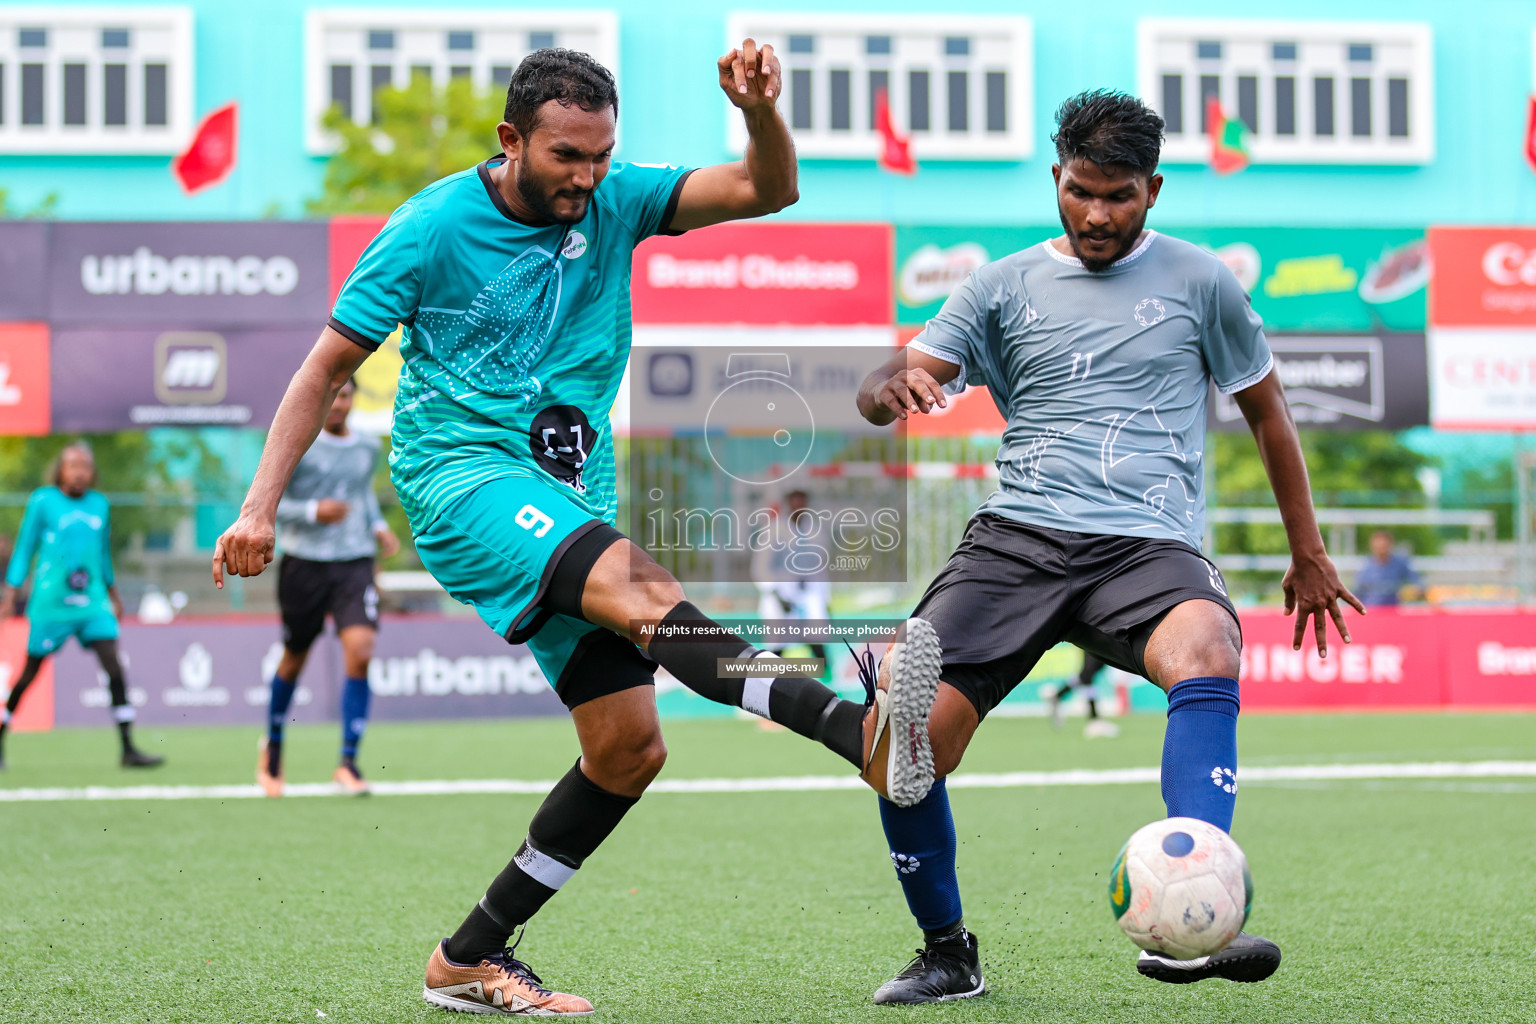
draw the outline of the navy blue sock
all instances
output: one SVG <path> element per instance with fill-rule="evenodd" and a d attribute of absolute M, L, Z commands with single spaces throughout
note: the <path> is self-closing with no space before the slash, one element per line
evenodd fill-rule
<path fill-rule="evenodd" d="M 1238 680 L 1227 677 L 1196 677 L 1178 683 L 1170 692 L 1161 774 L 1161 788 L 1169 816 L 1194 817 L 1230 832 L 1235 807 L 1237 756 L 1236 728 L 1240 705 Z"/>
<path fill-rule="evenodd" d="M 915 806 L 903 808 L 881 797 L 879 802 L 882 825 L 891 851 L 891 857 L 911 911 L 926 934 L 951 932 L 963 917 L 956 869 L 956 834 L 944 780 L 934 782 L 927 796 Z"/>
<path fill-rule="evenodd" d="M 275 674 L 270 684 L 268 740 L 270 744 L 281 744 L 283 740 L 283 731 L 286 717 L 296 689 L 296 681 L 288 681 Z"/>
<path fill-rule="evenodd" d="M 371 692 L 366 678 L 347 677 L 344 682 L 341 701 L 342 735 L 341 756 L 347 760 L 355 758 L 359 743 L 366 728 Z"/>

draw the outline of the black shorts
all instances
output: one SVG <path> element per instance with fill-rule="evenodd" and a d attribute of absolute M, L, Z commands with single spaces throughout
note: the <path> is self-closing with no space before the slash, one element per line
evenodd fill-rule
<path fill-rule="evenodd" d="M 928 620 L 936 628 L 943 650 L 942 680 L 964 692 L 984 718 L 1034 667 L 1045 652 L 1065 640 L 1121 669 L 1145 675 L 1144 653 L 1152 632 L 1171 609 L 1183 601 L 1202 598 L 1219 604 L 1238 620 L 1219 570 L 1188 544 L 1168 539 L 1084 534 L 1032 526 L 984 513 L 972 519 L 958 548 L 927 590 L 913 614 Z"/>
<path fill-rule="evenodd" d="M 374 584 L 374 561 L 367 557 L 342 561 L 317 561 L 285 555 L 278 565 L 278 599 L 281 615 L 284 647 L 297 655 L 306 652 L 323 630 L 327 614 L 331 616 L 338 632 L 348 627 L 362 625 L 377 629 L 378 622 L 378 594 Z"/>

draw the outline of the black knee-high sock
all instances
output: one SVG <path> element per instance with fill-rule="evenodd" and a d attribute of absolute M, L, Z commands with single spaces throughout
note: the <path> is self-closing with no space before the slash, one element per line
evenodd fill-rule
<path fill-rule="evenodd" d="M 125 679 L 117 653 L 115 640 L 93 642 L 93 647 L 103 670 L 107 674 L 109 691 L 114 719 L 119 732 L 122 750 L 125 754 L 134 749 L 131 736 L 131 724 L 137 715 L 128 698 Z"/>
<path fill-rule="evenodd" d="M 507 867 L 499 875 L 448 942 L 447 955 L 456 963 L 473 964 L 503 948 L 512 932 L 531 918 L 576 871 L 616 827 L 638 798 L 621 796 L 602 789 L 582 774 L 579 760 L 548 795 L 530 823 L 528 835 Z"/>
<path fill-rule="evenodd" d="M 862 769 L 864 705 L 844 700 L 819 681 L 800 676 L 769 676 L 750 678 L 721 678 L 717 665 L 718 659 L 750 659 L 764 652 L 719 625 L 686 600 L 673 608 L 663 620 L 647 650 L 651 657 L 692 691 L 719 703 L 739 707 L 780 724 L 801 735 L 818 741 Z"/>

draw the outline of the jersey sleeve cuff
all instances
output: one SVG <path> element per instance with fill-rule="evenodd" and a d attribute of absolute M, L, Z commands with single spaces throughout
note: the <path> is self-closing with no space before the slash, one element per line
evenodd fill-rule
<path fill-rule="evenodd" d="M 959 367 L 959 372 L 955 378 L 941 387 L 946 395 L 954 395 L 963 392 L 967 386 L 967 372 L 963 356 L 949 349 L 916 338 L 908 343 L 909 347 L 938 359 L 955 364 Z"/>
<path fill-rule="evenodd" d="M 371 352 L 377 350 L 383 342 L 373 340 L 343 323 L 332 316 L 327 320 L 327 326 L 334 330 L 350 341 Z"/>
<path fill-rule="evenodd" d="M 688 169 L 679 177 L 674 186 L 660 221 L 657 233 L 661 235 L 676 236 L 683 234 L 687 229 L 675 230 L 671 228 L 671 222 L 676 212 L 684 185 L 695 169 Z"/>
<path fill-rule="evenodd" d="M 1218 385 L 1218 391 L 1224 395 L 1229 395 L 1246 389 L 1255 385 L 1264 379 L 1272 371 L 1274 363 L 1273 357 L 1271 353 L 1261 368 L 1254 373 L 1230 385 Z"/>

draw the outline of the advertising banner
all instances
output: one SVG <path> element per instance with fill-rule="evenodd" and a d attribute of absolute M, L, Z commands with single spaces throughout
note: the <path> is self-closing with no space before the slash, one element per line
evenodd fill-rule
<path fill-rule="evenodd" d="M 1233 228 L 1185 227 L 1153 223 L 1157 231 L 1201 245 L 1223 258 L 1248 292 L 1268 331 L 1323 332 L 1419 331 L 1425 326 L 1425 287 L 1432 267 L 1422 228 Z M 1004 228 L 900 226 L 896 229 L 897 323 L 918 325 L 934 315 L 955 286 L 975 267 L 1060 234 L 1059 225 Z"/>
<path fill-rule="evenodd" d="M 675 237 L 654 237 L 641 244 L 634 253 L 632 288 L 634 322 L 656 324 L 808 324 L 848 325 L 892 323 L 891 227 L 883 224 L 837 224 L 756 223 L 721 225 Z"/>
<path fill-rule="evenodd" d="M 1496 327 L 1433 327 L 1428 332 L 1428 363 L 1431 392 L 1431 421 L 1437 429 L 1512 431 L 1536 429 L 1536 326 L 1524 329 Z"/>
<path fill-rule="evenodd" d="M 1435 227 L 1429 230 L 1429 244 L 1435 268 L 1435 279 L 1429 295 L 1429 320 L 1435 326 L 1463 326 L 1536 327 L 1536 227 L 1481 228 Z"/>
<path fill-rule="evenodd" d="M 375 721 L 563 714 L 564 708 L 525 647 L 511 646 L 475 619 L 385 618 L 369 673 L 374 698 L 371 713 Z M 282 652 L 276 623 L 217 620 L 151 626 L 125 622 L 119 647 L 124 657 L 130 697 L 142 722 L 153 724 L 261 724 L 268 704 L 268 685 Z M 94 656 L 71 644 L 55 660 L 55 719 L 58 726 L 101 725 L 110 722 L 108 693 Z M 300 722 L 336 721 L 342 680 L 341 651 L 334 635 L 326 634 L 314 644 L 290 716 Z"/>
<path fill-rule="evenodd" d="M 1536 611 L 1525 609 L 1450 610 L 1425 607 L 1371 608 L 1368 617 L 1350 616 L 1353 643 L 1345 646 L 1330 630 L 1328 659 L 1318 657 L 1310 627 L 1301 652 L 1291 650 L 1294 620 L 1273 609 L 1243 609 L 1242 698 L 1245 709 L 1266 710 L 1402 710 L 1443 707 L 1462 708 L 1536 708 Z"/>
<path fill-rule="evenodd" d="M 0 435 L 45 435 L 49 433 L 51 420 L 50 376 L 50 333 L 47 325 L 40 323 L 0 323 Z"/>
<path fill-rule="evenodd" d="M 328 225 L 316 222 L 240 221 L 236 222 L 64 222 L 52 225 L 48 259 L 49 319 L 54 326 L 109 326 L 146 325 L 200 329 L 301 325 L 317 336 L 329 309 Z"/>
<path fill-rule="evenodd" d="M 41 222 L 0 220 L 0 321 L 44 321 L 48 319 L 48 237 L 51 225 Z"/>
<path fill-rule="evenodd" d="M 1377 333 L 1368 335 L 1272 335 L 1269 340 L 1292 413 L 1299 427 L 1335 430 L 1366 429 L 1397 430 L 1429 423 L 1429 394 L 1424 333 Z M 1248 427 L 1233 397 L 1212 391 L 1211 424 L 1216 429 L 1246 431 Z"/>
<path fill-rule="evenodd" d="M 289 381 L 314 343 L 316 329 L 312 323 L 298 328 L 230 331 L 130 329 L 66 329 L 54 331 L 51 363 L 53 426 L 56 431 L 106 431 L 166 425 L 219 425 L 264 427 L 269 425 Z"/>
<path fill-rule="evenodd" d="M 1464 616 L 1453 613 L 1446 617 L 1447 633 L 1445 652 L 1450 704 L 1463 707 L 1536 707 L 1536 614 L 1528 610 L 1509 610 L 1505 612 L 1480 612 L 1463 622 Z"/>
<path fill-rule="evenodd" d="M 1442 674 L 1444 630 L 1436 613 L 1373 608 L 1367 617 L 1350 615 L 1351 644 L 1346 645 L 1330 630 L 1327 659 L 1319 657 L 1312 629 L 1308 629 L 1301 652 L 1292 650 L 1294 619 L 1272 609 L 1242 609 L 1243 647 L 1240 679 L 1245 709 L 1397 709 L 1442 707 L 1449 692 Z"/>

